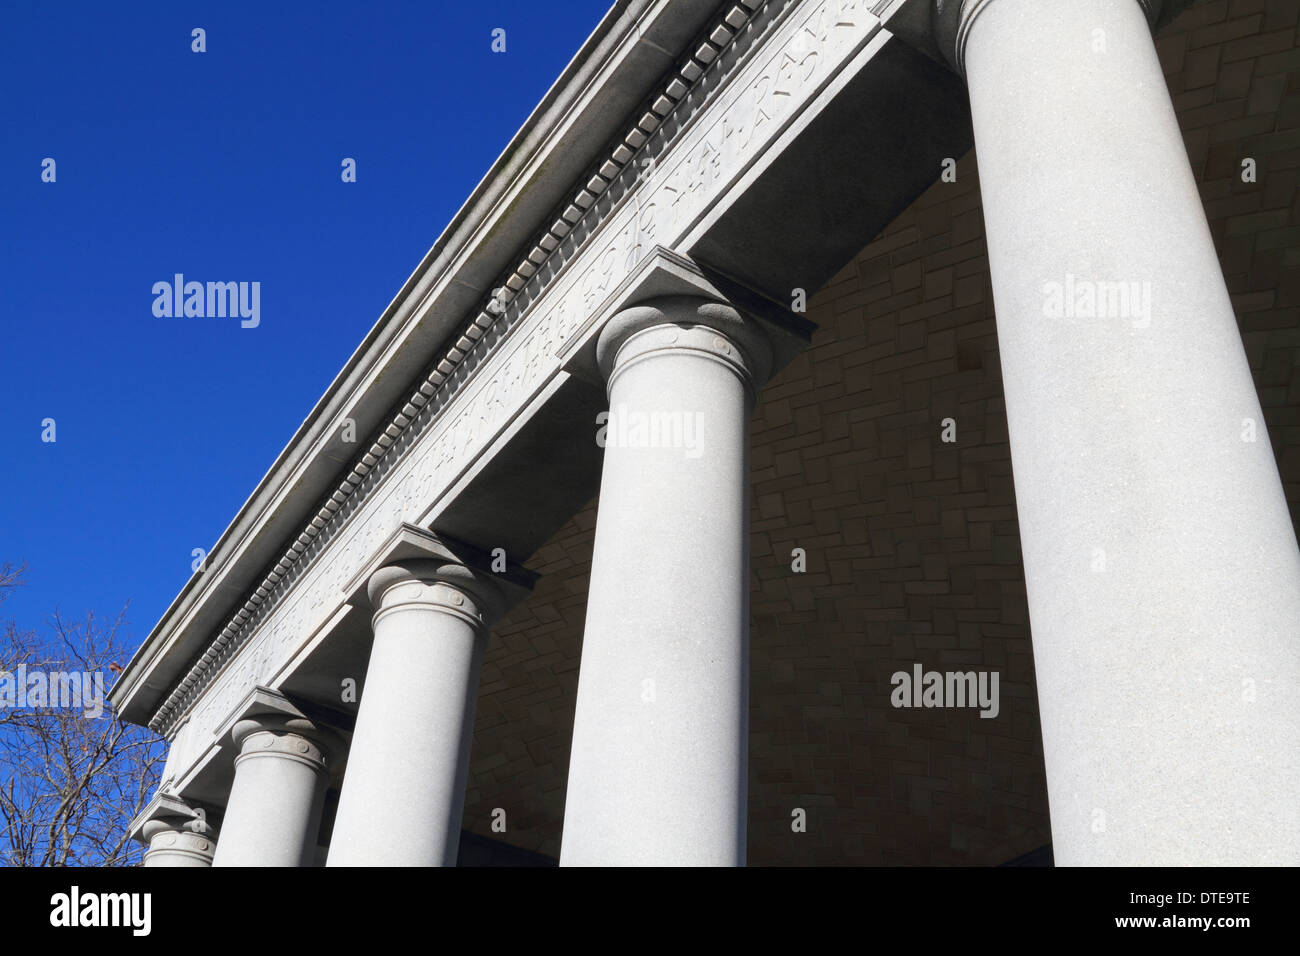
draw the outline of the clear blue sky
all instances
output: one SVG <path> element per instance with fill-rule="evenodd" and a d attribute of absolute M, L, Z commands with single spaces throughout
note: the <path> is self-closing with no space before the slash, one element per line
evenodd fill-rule
<path fill-rule="evenodd" d="M 210 548 L 391 298 L 605 12 L 611 0 L 341 3 L 6 3 L 0 6 L 0 420 L 0 562 L 28 562 L 27 585 L 0 608 L 25 627 L 40 628 L 50 613 L 112 615 L 129 603 L 130 638 L 141 642 L 190 576 L 193 547 Z M 236 319 L 154 317 L 152 286 L 178 272 L 198 281 L 260 281 L 261 323 L 244 330 Z M 357 183 L 340 181 L 342 158 L 357 159 Z M 191 53 L 192 28 L 205 28 L 207 53 Z M 506 53 L 491 52 L 491 30 L 506 29 Z M 40 181 L 45 157 L 56 160 L 56 183 Z M 45 418 L 56 420 L 56 442 L 41 442 Z"/>

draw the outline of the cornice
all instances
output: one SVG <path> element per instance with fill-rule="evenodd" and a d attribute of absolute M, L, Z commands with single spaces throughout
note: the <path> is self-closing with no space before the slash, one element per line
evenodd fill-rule
<path fill-rule="evenodd" d="M 746 52 L 795 4 L 795 0 L 741 0 L 727 3 L 627 123 L 625 132 L 572 188 L 569 199 L 557 207 L 545 227 L 519 251 L 515 266 L 499 276 L 492 292 L 464 321 L 441 356 L 422 374 L 404 402 L 373 435 L 366 451 L 355 458 L 345 475 L 273 565 L 196 658 L 149 720 L 149 727 L 170 737 L 180 720 L 267 617 L 418 438 L 458 394 L 488 356 L 528 313 L 530 307 L 607 219 L 635 190 L 644 166 L 638 160 L 653 136 L 675 142 L 712 94 L 693 95 L 707 76 L 717 78 L 714 88 L 745 59 L 722 57 L 723 51 L 744 42 Z"/>

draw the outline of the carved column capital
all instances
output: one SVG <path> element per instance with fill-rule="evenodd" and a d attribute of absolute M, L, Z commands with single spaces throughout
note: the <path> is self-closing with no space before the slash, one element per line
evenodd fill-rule
<path fill-rule="evenodd" d="M 596 347 L 597 364 L 611 391 L 617 377 L 625 370 L 645 360 L 668 355 L 692 356 L 720 363 L 727 367 L 743 381 L 752 402 L 772 371 L 773 350 L 764 331 L 727 303 L 689 295 L 669 295 L 651 299 L 631 305 L 611 317 L 601 332 Z"/>
<path fill-rule="evenodd" d="M 287 759 L 303 763 L 326 777 L 341 765 L 347 748 L 346 735 L 335 727 L 307 714 L 295 703 L 277 691 L 260 686 L 254 688 L 228 718 L 221 736 L 234 745 L 235 751 L 234 763 L 236 767 L 249 759 L 270 757 Z"/>
<path fill-rule="evenodd" d="M 216 833 L 192 831 L 183 827 L 176 828 L 163 821 L 153 821 L 141 831 L 150 844 L 143 864 L 147 866 L 177 865 L 210 866 L 216 849 Z M 185 858 L 190 862 L 179 862 Z"/>
<path fill-rule="evenodd" d="M 210 865 L 215 852 L 218 833 L 216 826 L 209 820 L 206 808 L 191 804 L 172 793 L 161 791 L 155 795 L 133 823 L 131 836 L 149 846 L 144 859 L 145 866 L 168 866 L 201 867 Z"/>
<path fill-rule="evenodd" d="M 268 757 L 296 760 L 323 774 L 327 774 L 332 761 L 332 751 L 336 752 L 340 749 L 331 732 L 308 720 L 281 715 L 263 714 L 237 721 L 232 730 L 232 739 L 240 751 L 235 760 L 236 766 L 250 759 Z M 327 739 L 334 746 L 327 746 Z"/>
<path fill-rule="evenodd" d="M 460 618 L 475 628 L 485 628 L 500 602 L 490 580 L 485 580 L 464 565 L 417 559 L 388 565 L 370 575 L 367 592 L 374 610 L 374 620 L 404 607 L 421 606 Z"/>
<path fill-rule="evenodd" d="M 371 575 L 367 587 L 376 623 L 384 616 L 398 610 L 421 607 L 458 617 L 478 630 L 486 629 L 503 608 L 503 597 L 492 581 L 483 574 L 463 564 L 425 559 L 414 559 L 382 567 Z"/>
<path fill-rule="evenodd" d="M 965 51 L 970 31 L 977 20 L 995 4 L 1007 0 L 932 0 L 931 24 L 936 43 L 948 61 L 960 75 L 965 76 Z M 1187 6 L 1192 0 L 1132 0 L 1142 8 L 1153 31 L 1167 23 Z"/>

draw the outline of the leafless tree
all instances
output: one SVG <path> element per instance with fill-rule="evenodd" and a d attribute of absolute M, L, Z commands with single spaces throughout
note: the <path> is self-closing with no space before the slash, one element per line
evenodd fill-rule
<path fill-rule="evenodd" d="M 13 690 L 20 675 L 62 673 L 99 674 L 106 689 L 121 671 L 121 662 L 129 656 L 122 634 L 125 612 L 107 624 L 91 614 L 73 623 L 54 613 L 45 634 L 24 630 L 12 619 L 0 624 L 0 687 L 9 687 L 0 700 L 0 861 L 11 866 L 122 866 L 139 862 L 144 848 L 128 839 L 128 823 L 144 805 L 156 785 L 165 754 L 161 740 L 146 730 L 118 719 L 104 699 L 102 713 L 95 715 L 93 706 L 68 707 L 53 699 L 34 706 L 19 706 Z M 0 602 L 22 582 L 23 566 L 0 565 Z"/>

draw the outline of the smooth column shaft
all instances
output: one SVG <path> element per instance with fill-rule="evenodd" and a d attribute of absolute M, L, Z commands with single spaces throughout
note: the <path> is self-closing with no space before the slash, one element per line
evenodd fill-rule
<path fill-rule="evenodd" d="M 737 361 L 736 342 L 708 328 L 661 325 L 634 334 L 620 349 L 610 384 L 610 404 L 565 813 L 561 860 L 563 865 L 743 865 L 745 857 L 748 683 L 748 431 L 750 398 Z"/>
<path fill-rule="evenodd" d="M 974 119 L 1025 566 L 1056 861 L 1061 864 L 1294 864 L 1300 856 L 1300 554 L 1225 283 L 1143 11 L 1136 0 L 991 0 L 969 24 L 965 61 Z"/>
<path fill-rule="evenodd" d="M 313 864 L 328 777 L 315 742 L 299 734 L 261 730 L 243 736 L 240 756 L 236 760 L 235 776 L 213 862 L 213 866 L 309 866 Z"/>
<path fill-rule="evenodd" d="M 468 593 L 440 582 L 409 580 L 386 589 L 379 599 L 374 625 L 374 639 L 327 865 L 454 866 L 457 858 L 480 667 L 486 636 L 478 606 Z"/>

